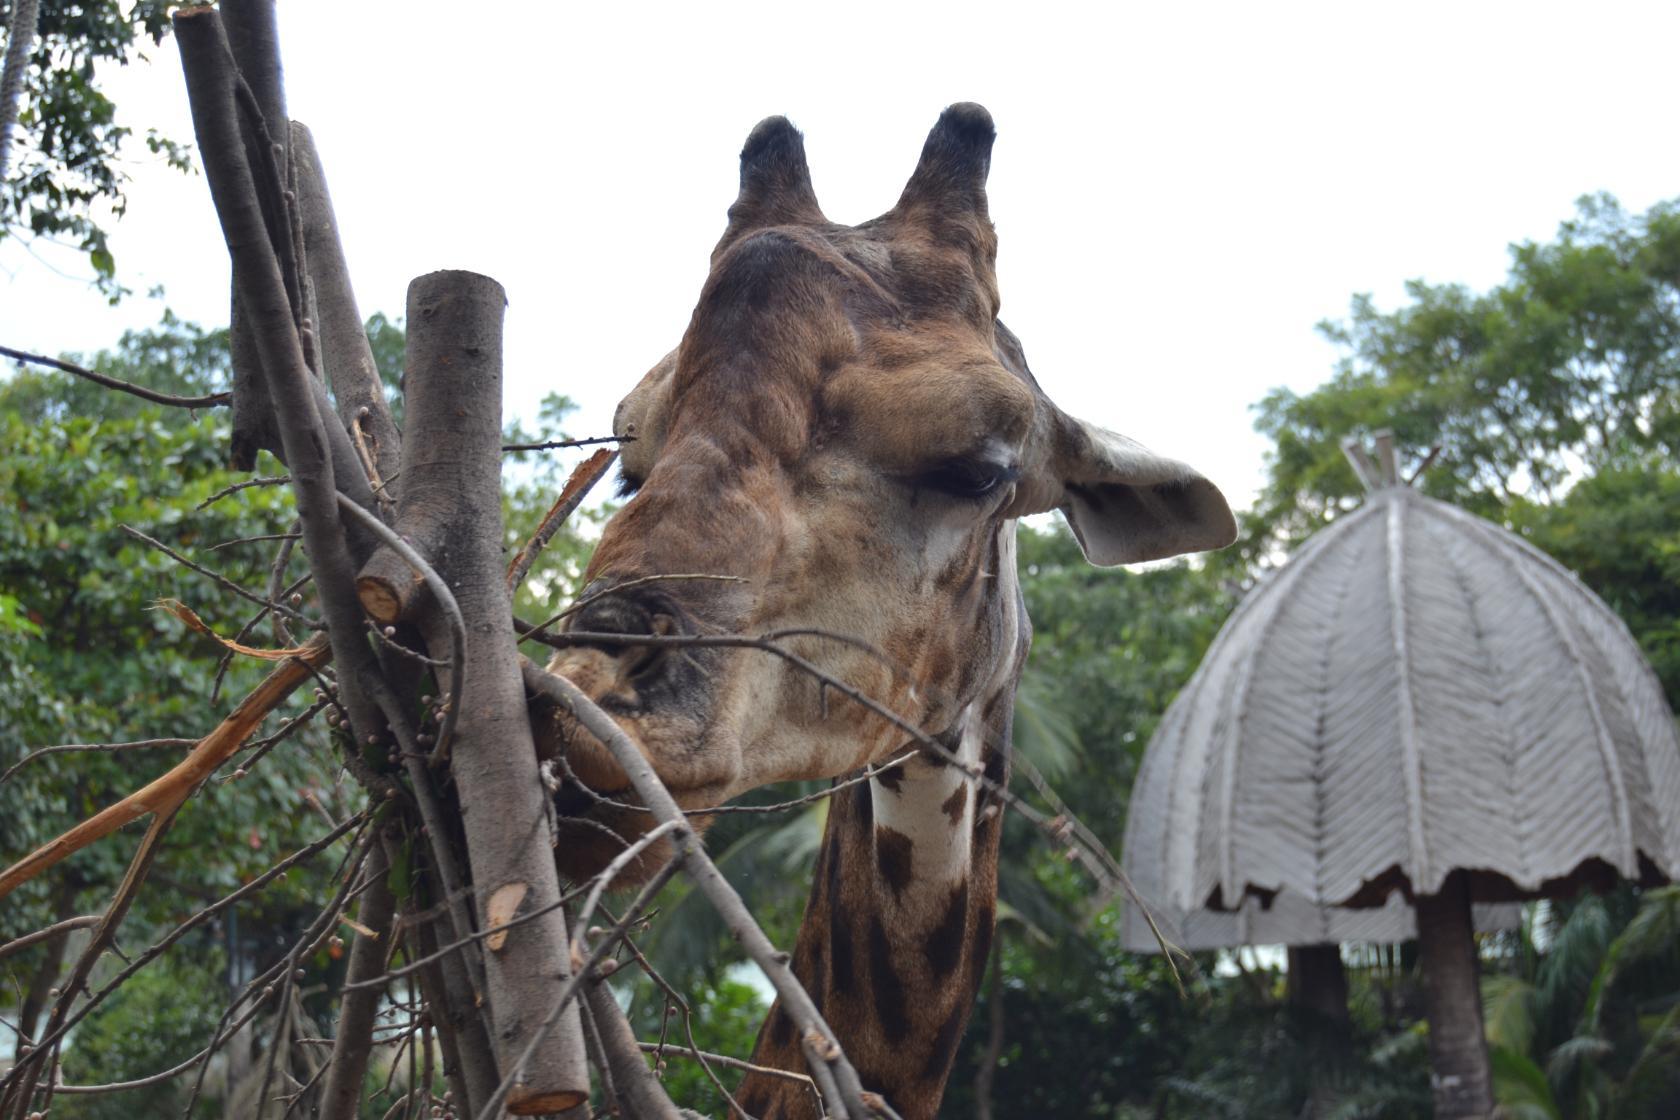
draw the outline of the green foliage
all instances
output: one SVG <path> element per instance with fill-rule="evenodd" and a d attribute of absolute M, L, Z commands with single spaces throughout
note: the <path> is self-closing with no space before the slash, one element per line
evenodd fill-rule
<path fill-rule="evenodd" d="M 201 1049 L 217 1028 L 223 994 L 218 977 L 224 964 L 214 949 L 205 954 L 168 956 L 137 974 L 80 1026 L 65 1059 L 65 1079 L 72 1084 L 98 1084 L 122 1081 L 177 1065 Z M 189 1078 L 179 1078 L 116 1095 L 65 1095 L 55 1099 L 52 1115 L 63 1120 L 126 1120 L 138 1116 L 179 1115 L 192 1085 Z"/>
<path fill-rule="evenodd" d="M 1541 549 L 1571 569 L 1619 615 L 1640 644 L 1662 683 L 1671 705 L 1680 710 L 1680 472 L 1669 462 L 1654 461 L 1611 466 L 1579 481 L 1557 502 L 1516 499 L 1505 511 L 1511 526 Z"/>
<path fill-rule="evenodd" d="M 133 129 L 117 123 L 116 104 L 98 87 L 99 64 L 128 64 L 146 43 L 159 44 L 170 31 L 169 12 L 178 0 L 81 0 L 49 2 L 39 4 L 38 38 L 24 77 L 24 89 L 7 181 L 0 188 L 0 239 L 8 235 L 69 241 L 86 253 L 98 287 L 115 302 L 126 291 L 118 282 L 106 230 L 96 218 L 105 207 L 118 220 L 126 210 L 127 163 L 133 159 Z M 149 152 L 184 172 L 191 166 L 188 148 L 149 129 L 143 140 Z M 0 1 L 0 28 L 7 24 L 12 4 Z"/>
<path fill-rule="evenodd" d="M 690 990 L 689 1001 L 695 1012 L 692 1025 L 696 1048 L 711 1053 L 738 1056 L 750 1055 L 768 1005 L 752 985 L 726 977 Z M 674 1050 L 664 1059 L 663 1081 L 675 1104 L 710 1116 L 726 1116 L 728 1107 L 700 1065 Z M 744 1074 L 716 1066 L 713 1070 L 726 1088 L 733 1092 Z M 668 1029 L 672 1041 L 687 1043 L 678 1018 L 672 1017 Z"/>
<path fill-rule="evenodd" d="M 1408 304 L 1391 312 L 1381 312 L 1367 295 L 1354 298 L 1348 321 L 1322 324 L 1320 330 L 1344 352 L 1331 381 L 1306 395 L 1275 389 L 1257 407 L 1257 428 L 1273 439 L 1268 482 L 1246 527 L 1239 555 L 1249 564 L 1265 559 L 1275 546 L 1294 544 L 1358 501 L 1360 487 L 1339 453 L 1342 438 L 1391 427 L 1401 448 L 1420 453 L 1440 444 L 1441 457 L 1419 482 L 1424 491 L 1489 515 L 1521 494 L 1544 499 L 1566 489 L 1573 478 L 1661 453 L 1672 460 L 1680 445 L 1680 209 L 1665 202 L 1636 218 L 1603 195 L 1580 199 L 1575 218 L 1562 224 L 1555 242 L 1515 244 L 1507 281 L 1481 295 L 1458 285 L 1407 284 Z"/>

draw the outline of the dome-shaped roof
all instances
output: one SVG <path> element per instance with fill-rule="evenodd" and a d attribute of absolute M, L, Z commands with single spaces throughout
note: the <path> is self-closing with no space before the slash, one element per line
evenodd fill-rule
<path fill-rule="evenodd" d="M 1567 570 L 1514 534 L 1401 485 L 1372 492 L 1366 506 L 1325 528 L 1248 597 L 1226 625 L 1150 743 L 1132 798 L 1124 857 L 1129 872 L 1169 915 L 1184 915 L 1276 890 L 1305 904 L 1375 903 L 1401 877 L 1417 893 L 1434 893 L 1455 867 L 1491 872 L 1521 893 L 1539 892 L 1594 859 L 1629 877 L 1680 873 L 1680 738 L 1658 682 L 1623 623 Z"/>

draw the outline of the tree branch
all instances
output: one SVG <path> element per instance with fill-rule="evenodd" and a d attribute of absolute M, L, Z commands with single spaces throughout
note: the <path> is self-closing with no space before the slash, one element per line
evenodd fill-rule
<path fill-rule="evenodd" d="M 91 370 L 67 361 L 0 346 L 0 354 L 20 362 L 44 366 L 82 378 L 111 389 L 115 389 L 158 404 L 193 409 L 225 406 L 231 401 L 231 393 L 225 391 L 198 397 L 185 397 L 162 393 Z"/>
<path fill-rule="evenodd" d="M 0 873 L 0 898 L 75 852 L 148 813 L 168 813 L 178 806 L 196 785 L 232 756 L 272 709 L 309 677 L 310 667 L 325 663 L 331 657 L 326 642 L 316 639 L 297 656 L 282 663 L 177 765 L 154 781 L 59 836 Z"/>
<path fill-rule="evenodd" d="M 835 1093 L 824 1097 L 831 1113 L 867 1118 L 872 1112 L 864 1103 L 857 1075 L 835 1040 L 836 1036 L 790 968 L 787 955 L 776 950 L 736 892 L 705 853 L 697 837 L 685 829 L 675 835 L 676 860 L 710 902 L 732 934 L 765 973 L 803 1037 L 821 1040 L 817 1048 L 823 1059 L 812 1069 L 820 1087 L 825 1077 L 837 1085 Z M 548 673 L 526 660 L 524 674 L 526 686 L 568 709 L 581 725 L 611 752 L 639 797 L 661 823 L 686 819 L 644 756 L 616 722 L 567 679 Z"/>

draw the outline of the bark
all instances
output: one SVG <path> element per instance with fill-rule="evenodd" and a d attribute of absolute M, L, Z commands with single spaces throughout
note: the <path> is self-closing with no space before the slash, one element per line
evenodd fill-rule
<path fill-rule="evenodd" d="M 1487 1117 L 1492 1111 L 1491 1077 L 1477 973 L 1477 959 L 1468 881 L 1462 870 L 1450 873 L 1439 894 L 1416 898 L 1420 968 L 1423 972 L 1429 1029 L 1433 1095 L 1437 1120 L 1464 1120 Z"/>
<path fill-rule="evenodd" d="M 451 953 L 419 970 L 417 977 L 425 1003 L 437 1029 L 444 1060 L 444 1072 L 458 1105 L 457 1114 L 470 1116 L 495 1093 L 499 1081 L 489 1037 L 482 1016 L 478 1014 L 462 953 Z M 418 952 L 425 957 L 438 951 L 437 925 L 432 922 L 419 922 L 417 929 Z M 444 918 L 443 930 L 452 928 Z"/>
<path fill-rule="evenodd" d="M 38 0 L 15 0 L 8 28 L 7 47 L 3 65 L 0 69 L 0 182 L 4 182 L 8 170 L 13 128 L 16 121 L 25 73 L 36 37 Z"/>
<path fill-rule="evenodd" d="M 275 131 L 286 119 L 273 0 L 229 0 L 221 5 L 221 21 L 234 65 L 252 92 L 261 121 L 247 121 L 244 142 L 258 190 L 266 195 L 263 208 L 268 237 L 282 262 L 282 271 L 296 274 L 290 251 L 277 243 L 291 239 L 280 231 L 289 224 L 280 192 L 286 174 L 285 133 Z M 251 470 L 261 449 L 285 457 L 267 384 L 268 378 L 253 333 L 253 326 L 236 278 L 232 286 L 230 314 L 230 343 L 233 379 L 231 462 L 235 470 Z M 271 184 L 263 171 L 268 162 L 271 157 L 276 174 Z M 271 151 L 273 143 L 281 144 L 278 154 Z M 283 281 L 289 292 L 296 282 Z M 252 125 L 260 125 L 260 134 L 253 134 Z"/>
<path fill-rule="evenodd" d="M 383 989 L 378 986 L 346 990 L 340 1001 L 340 1017 L 324 1088 L 320 1114 L 324 1120 L 355 1120 L 372 1047 L 372 1034 Z M 381 842 L 374 845 L 362 872 L 366 886 L 360 901 L 357 921 L 374 935 L 357 934 L 351 948 L 346 980 L 351 983 L 372 978 L 384 972 L 391 935 L 394 899 L 387 881 L 389 866 L 382 827 Z"/>
<path fill-rule="evenodd" d="M 1348 980 L 1338 944 L 1318 944 L 1303 946 L 1289 946 L 1287 952 L 1286 998 L 1292 1006 L 1314 1013 L 1328 1023 L 1346 1024 L 1348 1020 Z"/>
<path fill-rule="evenodd" d="M 349 713 L 357 744 L 383 742 L 387 724 L 361 683 L 381 681 L 377 664 L 362 632 L 361 612 L 353 594 L 354 564 L 338 513 L 337 488 L 359 501 L 370 493 L 341 425 L 323 422 L 324 390 L 307 369 L 276 249 L 268 231 L 256 181 L 242 138 L 236 105 L 238 81 L 215 8 L 190 8 L 173 15 L 204 170 L 233 264 L 235 281 L 251 323 L 291 476 L 303 535 L 340 674 L 340 699 Z"/>
<path fill-rule="evenodd" d="M 316 308 L 314 327 L 326 376 L 333 389 L 339 416 L 345 427 L 352 430 L 359 419 L 367 438 L 373 462 L 392 497 L 401 459 L 400 441 L 356 302 L 324 174 L 309 129 L 293 121 L 291 154 L 299 187 L 298 196 L 306 248 L 307 273 L 313 289 Z"/>
<path fill-rule="evenodd" d="M 679 1114 L 642 1054 L 633 1032 L 609 987 L 604 981 L 591 978 L 584 983 L 584 997 L 597 1028 L 615 1089 L 627 1116 L 643 1120 L 677 1120 Z"/>
<path fill-rule="evenodd" d="M 500 476 L 501 330 L 506 295 L 495 281 L 469 273 L 439 271 L 412 282 L 408 299 L 407 447 L 396 525 L 446 581 L 468 621 L 464 664 L 452 664 L 446 674 L 457 721 L 450 747 L 480 928 L 558 902 L 560 889 L 548 838 L 546 807 L 528 718 L 501 552 Z M 570 970 L 564 916 L 558 907 L 485 943 L 485 985 L 498 1066 L 510 1071 L 553 1007 Z M 561 1111 L 586 1098 L 589 1085 L 579 1018 L 574 1005 L 525 1066 L 524 1079 L 508 1096 L 509 1110 L 518 1116 Z M 418 620 L 431 654 L 444 657 L 451 648 L 451 627 L 437 612 L 425 612 Z M 381 548 L 363 569 L 410 570 L 406 562 Z"/>

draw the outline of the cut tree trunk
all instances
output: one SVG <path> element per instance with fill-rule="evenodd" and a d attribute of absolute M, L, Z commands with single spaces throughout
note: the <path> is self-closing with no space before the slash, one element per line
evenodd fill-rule
<path fill-rule="evenodd" d="M 1465 873 L 1457 870 L 1448 876 L 1439 895 L 1416 897 L 1420 960 L 1426 995 L 1435 1115 L 1438 1120 L 1470 1120 L 1488 1117 L 1493 1108 L 1489 1054 L 1486 1045 L 1469 888 Z"/>
<path fill-rule="evenodd" d="M 522 1071 L 514 1066 L 546 1019 L 570 972 L 567 936 L 543 790 L 526 705 L 501 547 L 500 464 L 503 290 L 495 281 L 472 273 L 448 271 L 421 276 L 410 285 L 403 476 L 396 526 L 446 581 L 467 624 L 462 664 L 443 672 L 458 723 L 446 749 L 457 788 L 480 930 L 539 909 L 545 914 L 485 940 L 485 984 L 497 1060 L 503 1080 L 518 1074 L 507 1108 L 516 1115 L 561 1112 L 587 1098 L 589 1085 L 577 1006 L 574 1002 Z M 364 608 L 379 618 L 369 599 L 373 573 L 386 573 L 389 584 L 411 586 L 415 575 L 406 561 L 384 547 L 371 557 L 358 580 Z M 454 657 L 450 624 L 428 599 L 408 601 L 433 657 Z"/>

